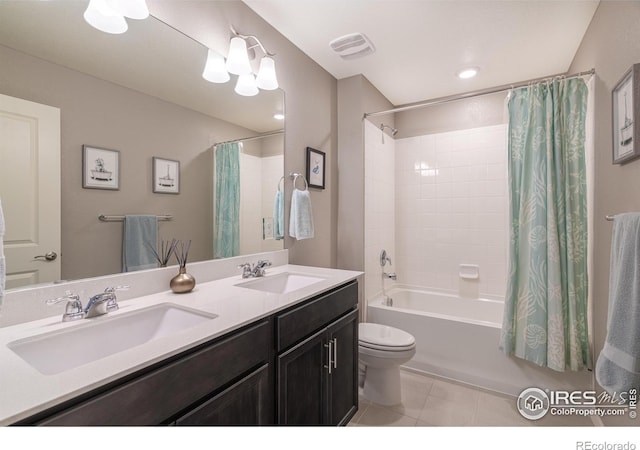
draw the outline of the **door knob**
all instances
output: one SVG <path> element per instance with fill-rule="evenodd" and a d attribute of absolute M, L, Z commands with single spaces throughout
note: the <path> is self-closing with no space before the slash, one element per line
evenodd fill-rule
<path fill-rule="evenodd" d="M 34 257 L 34 259 L 44 258 L 46 261 L 52 261 L 56 260 L 58 255 L 57 254 L 56 252 L 50 251 L 52 252 L 48 252 L 44 255 L 39 255 Z"/>

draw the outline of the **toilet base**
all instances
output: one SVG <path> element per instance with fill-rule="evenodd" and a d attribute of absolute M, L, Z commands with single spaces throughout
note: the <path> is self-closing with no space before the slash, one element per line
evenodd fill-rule
<path fill-rule="evenodd" d="M 401 403 L 401 383 L 399 366 L 385 367 L 378 368 L 367 366 L 364 381 L 363 394 L 366 399 L 374 403 L 387 406 L 397 405 Z"/>

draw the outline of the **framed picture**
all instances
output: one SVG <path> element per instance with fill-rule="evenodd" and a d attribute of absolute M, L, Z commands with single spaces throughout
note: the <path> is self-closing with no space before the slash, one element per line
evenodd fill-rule
<path fill-rule="evenodd" d="M 306 176 L 309 187 L 324 189 L 325 187 L 325 153 L 307 146 L 307 159 Z"/>
<path fill-rule="evenodd" d="M 634 64 L 625 74 L 614 88 L 612 93 L 613 141 L 613 164 L 620 164 L 628 162 L 640 156 L 640 129 L 635 120 L 637 117 L 640 121 L 640 113 L 636 114 L 636 109 L 640 107 L 640 64 Z"/>
<path fill-rule="evenodd" d="M 179 194 L 180 190 L 180 162 L 178 161 L 161 158 L 157 157 L 153 157 L 153 193 L 160 193 Z"/>
<path fill-rule="evenodd" d="M 117 190 L 119 189 L 120 169 L 119 159 L 120 155 L 119 151 L 101 148 L 88 145 L 83 145 L 83 156 L 82 160 L 83 172 L 83 188 Z"/>

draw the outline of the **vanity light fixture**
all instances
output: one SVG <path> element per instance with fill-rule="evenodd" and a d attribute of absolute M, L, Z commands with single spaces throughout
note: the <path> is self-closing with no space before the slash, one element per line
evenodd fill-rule
<path fill-rule="evenodd" d="M 121 34 L 127 31 L 128 27 L 125 17 L 132 19 L 146 19 L 149 15 L 149 11 L 145 0 L 90 0 L 89 4 L 83 15 L 84 19 L 92 26 L 97 29 L 104 32 L 114 34 Z"/>
<path fill-rule="evenodd" d="M 457 74 L 458 78 L 463 79 L 469 79 L 475 77 L 478 73 L 480 68 L 476 67 L 468 67 L 457 72 Z"/>
<path fill-rule="evenodd" d="M 202 75 L 205 80 L 215 83 L 225 83 L 230 80 L 230 76 L 226 69 L 225 60 L 223 56 L 213 50 L 208 49 L 208 55 L 205 67 Z"/>
<path fill-rule="evenodd" d="M 279 88 L 275 68 L 274 54 L 268 52 L 257 37 L 252 35 L 241 35 L 232 28 L 233 37 L 230 41 L 228 56 L 226 60 L 218 53 L 209 48 L 203 76 L 206 80 L 217 83 L 225 83 L 230 79 L 229 74 L 239 75 L 234 90 L 240 95 L 247 96 L 258 95 L 259 89 L 266 90 L 274 90 Z M 260 49 L 264 55 L 261 59 L 257 76 L 253 72 L 250 60 L 255 56 L 256 49 Z"/>

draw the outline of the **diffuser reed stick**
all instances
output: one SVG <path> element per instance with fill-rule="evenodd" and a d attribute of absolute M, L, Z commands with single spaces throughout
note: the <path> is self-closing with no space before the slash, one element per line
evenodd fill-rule
<path fill-rule="evenodd" d="M 178 242 L 175 238 L 171 242 L 162 240 L 159 254 L 154 247 L 147 242 L 147 246 L 151 249 L 154 255 L 161 267 L 166 267 L 170 258 L 172 253 L 174 253 L 175 248 Z"/>
<path fill-rule="evenodd" d="M 179 264 L 180 268 L 185 268 L 191 243 L 190 239 L 186 244 L 182 241 L 179 241 L 180 249 L 178 249 L 177 243 L 174 248 L 174 252 Z"/>

